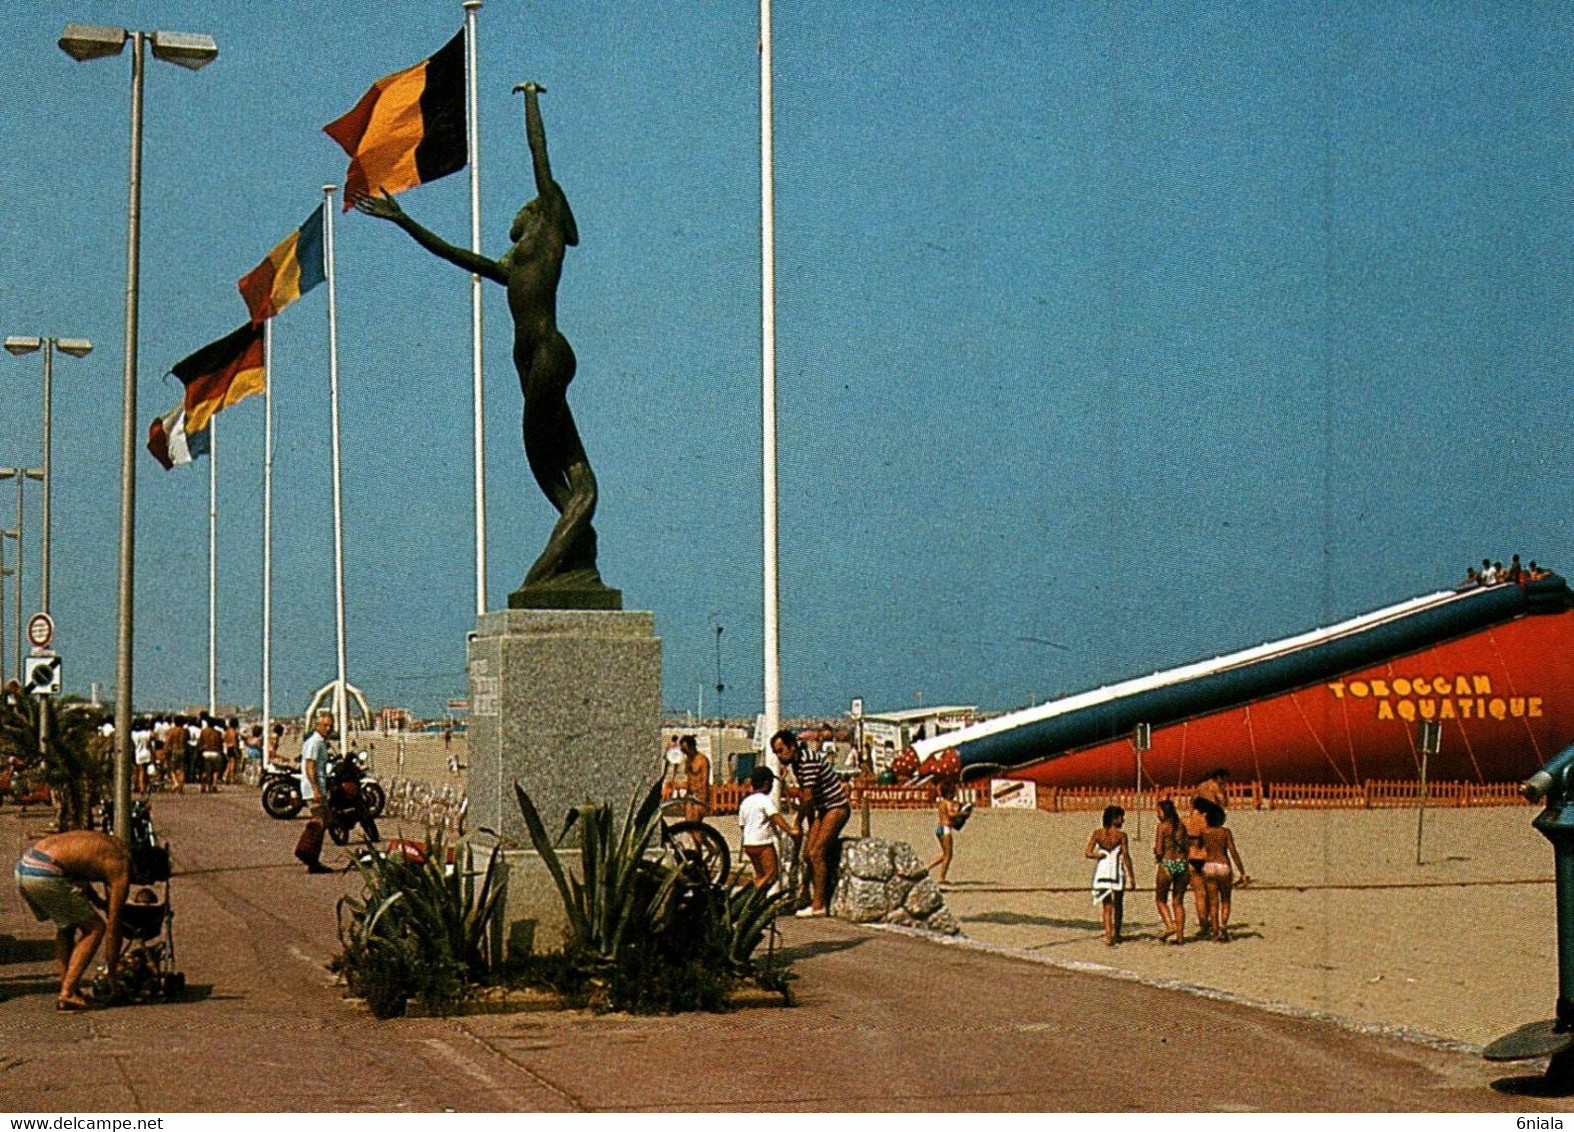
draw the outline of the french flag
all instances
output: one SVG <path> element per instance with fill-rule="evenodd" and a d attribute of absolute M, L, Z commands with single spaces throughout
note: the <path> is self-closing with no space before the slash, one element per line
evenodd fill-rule
<path fill-rule="evenodd" d="M 207 429 L 188 435 L 186 431 L 184 404 L 179 404 L 164 416 L 155 418 L 150 426 L 147 447 L 150 452 L 166 470 L 189 463 L 199 456 L 207 455 L 210 450 L 210 435 Z"/>

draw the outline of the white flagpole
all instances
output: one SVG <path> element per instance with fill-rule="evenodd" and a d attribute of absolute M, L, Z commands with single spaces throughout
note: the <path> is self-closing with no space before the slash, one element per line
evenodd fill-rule
<path fill-rule="evenodd" d="M 264 376 L 265 380 L 263 490 L 263 577 L 262 612 L 263 628 L 262 651 L 262 697 L 263 749 L 265 762 L 272 727 L 271 704 L 271 598 L 273 415 L 272 392 L 272 319 L 264 323 Z"/>
<path fill-rule="evenodd" d="M 209 569 L 208 710 L 210 718 L 216 713 L 217 635 L 217 413 L 208 420 L 210 481 L 209 486 Z"/>
<path fill-rule="evenodd" d="M 340 435 L 340 404 L 338 375 L 333 195 L 337 185 L 323 185 L 325 275 L 328 289 L 330 394 L 331 398 L 331 438 L 335 563 L 336 655 L 337 664 L 334 703 L 335 725 L 340 738 L 341 751 L 348 752 L 347 708 L 346 641 Z"/>
<path fill-rule="evenodd" d="M 766 741 L 780 726 L 780 666 L 777 504 L 777 456 L 775 371 L 774 207 L 773 178 L 771 0 L 761 0 L 761 176 L 762 204 L 763 467 L 764 611 L 764 716 Z M 767 764 L 779 771 L 777 761 L 767 745 Z"/>
<path fill-rule="evenodd" d="M 476 608 L 478 617 L 487 611 L 486 518 L 483 374 L 482 349 L 482 278 L 477 274 L 471 274 L 472 315 L 473 425 L 476 588 Z M 471 207 L 471 251 L 479 255 L 481 250 L 479 129 L 478 124 L 476 14 L 483 5 L 481 0 L 464 0 L 466 40 L 467 103 L 467 138 Z"/>

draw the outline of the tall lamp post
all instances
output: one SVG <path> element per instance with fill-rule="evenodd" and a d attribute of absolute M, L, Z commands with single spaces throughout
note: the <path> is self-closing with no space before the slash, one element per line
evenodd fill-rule
<path fill-rule="evenodd" d="M 11 336 L 4 339 L 4 348 L 13 355 L 21 356 L 43 349 L 43 372 L 41 556 L 40 607 L 45 614 L 50 614 L 51 552 L 52 383 L 52 357 L 56 349 L 77 358 L 85 357 L 93 348 L 92 343 L 85 339 L 46 337 Z"/>
<path fill-rule="evenodd" d="M 5 610 L 4 591 L 5 580 L 13 574 L 13 570 L 3 565 L 6 536 L 13 532 L 0 530 L 0 690 L 5 687 L 7 683 L 6 673 L 4 615 Z M 20 680 L 21 674 L 17 672 L 17 679 Z"/>
<path fill-rule="evenodd" d="M 15 577 L 14 642 L 14 671 L 20 679 L 22 669 L 23 573 L 24 486 L 27 480 L 41 481 L 43 477 L 42 469 L 20 467 L 0 468 L 0 480 L 15 479 L 17 488 L 16 523 L 11 535 L 16 541 Z"/>
<path fill-rule="evenodd" d="M 144 44 L 150 40 L 154 57 L 193 70 L 201 69 L 217 57 L 217 46 L 210 36 L 158 31 L 148 33 L 121 28 L 68 24 L 58 42 L 61 49 L 78 62 L 119 55 L 129 38 L 132 45 L 132 76 L 130 102 L 130 161 L 128 181 L 128 224 L 121 452 L 120 532 L 116 653 L 114 812 L 118 838 L 129 841 L 132 763 L 131 732 L 133 705 L 133 627 L 137 421 L 137 367 L 143 98 Z"/>

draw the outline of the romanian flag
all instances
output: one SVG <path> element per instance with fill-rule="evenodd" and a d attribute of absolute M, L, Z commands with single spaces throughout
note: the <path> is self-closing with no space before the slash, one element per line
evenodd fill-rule
<path fill-rule="evenodd" d="M 185 385 L 185 427 L 188 436 L 205 430 L 211 415 L 265 389 L 264 331 L 262 324 L 249 322 L 224 337 L 203 347 L 176 364 L 171 371 Z"/>
<path fill-rule="evenodd" d="M 467 165 L 467 147 L 464 30 L 431 57 L 414 66 L 378 80 L 351 111 L 323 128 L 351 157 L 344 190 L 344 211 L 348 211 L 359 197 L 382 192 L 397 193 L 457 171 Z"/>
<path fill-rule="evenodd" d="M 168 414 L 154 419 L 149 428 L 148 449 L 166 470 L 192 462 L 196 457 L 209 454 L 211 433 L 205 428 L 197 433 L 187 433 L 185 425 L 185 408 L 183 403 L 176 405 Z"/>
<path fill-rule="evenodd" d="M 325 279 L 322 208 L 317 208 L 299 228 L 270 252 L 266 259 L 239 281 L 238 287 L 251 313 L 252 323 L 259 324 L 272 317 Z"/>

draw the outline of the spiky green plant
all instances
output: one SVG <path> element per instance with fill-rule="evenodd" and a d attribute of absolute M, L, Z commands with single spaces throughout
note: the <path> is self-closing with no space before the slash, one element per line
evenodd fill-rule
<path fill-rule="evenodd" d="M 641 1012 L 725 1009 L 730 992 L 739 981 L 747 979 L 787 996 L 785 963 L 759 965 L 753 958 L 772 922 L 789 904 L 788 896 L 773 897 L 751 888 L 732 893 L 705 877 L 675 868 L 652 852 L 661 822 L 659 782 L 631 802 L 619 827 L 609 804 L 577 806 L 568 816 L 563 832 L 580 828 L 580 871 L 568 871 L 529 794 L 516 782 L 516 796 L 533 844 L 557 887 L 569 922 L 569 941 L 561 956 L 533 957 L 520 971 L 532 985 L 549 985 L 576 1003 Z"/>
<path fill-rule="evenodd" d="M 444 1013 L 462 998 L 470 983 L 485 979 L 489 966 L 487 944 L 502 892 L 496 883 L 497 849 L 490 851 L 484 871 L 446 865 L 447 851 L 439 832 L 419 860 L 408 860 L 401 854 L 367 853 L 357 863 L 365 886 L 362 897 L 344 897 L 340 903 L 341 967 L 353 992 L 360 994 L 377 1013 L 379 1008 L 368 988 L 391 1001 L 402 990 L 404 997 L 415 997 L 434 1013 Z"/>
<path fill-rule="evenodd" d="M 516 797 L 532 842 L 559 891 L 570 926 L 569 949 L 594 962 L 613 963 L 633 927 L 648 931 L 667 911 L 680 874 L 648 858 L 660 824 L 660 783 L 630 802 L 620 828 L 616 828 L 610 804 L 582 805 L 569 811 L 563 834 L 579 826 L 580 869 L 577 876 L 567 871 L 530 795 L 516 782 Z"/>

